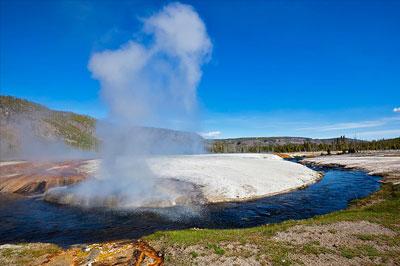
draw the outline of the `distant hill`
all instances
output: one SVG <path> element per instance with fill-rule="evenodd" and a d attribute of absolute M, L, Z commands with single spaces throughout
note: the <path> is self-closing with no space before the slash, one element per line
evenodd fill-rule
<path fill-rule="evenodd" d="M 95 135 L 97 119 L 91 117 L 70 112 L 56 111 L 39 104 L 19 98 L 8 96 L 0 96 L 0 159 L 13 158 L 18 158 L 21 154 L 25 154 L 27 149 L 32 154 L 37 154 L 47 151 L 51 148 L 51 153 L 57 152 L 65 150 L 65 146 L 76 148 L 80 150 L 92 151 L 97 150 L 100 146 L 101 140 Z M 154 149 L 149 151 L 153 153 L 165 153 L 169 152 L 186 153 L 201 149 L 198 145 L 203 145 L 203 139 L 196 133 L 178 131 L 166 129 L 152 128 L 146 128 L 140 128 L 141 134 L 145 134 L 148 141 L 152 142 Z"/>
<path fill-rule="evenodd" d="M 293 137 L 288 136 L 284 137 L 250 137 L 240 138 L 218 139 L 211 141 L 211 150 L 214 152 L 268 152 L 279 151 L 279 152 L 288 150 L 292 147 L 294 149 L 305 149 L 304 144 L 316 146 L 318 145 L 320 146 L 329 145 L 333 143 L 338 140 L 336 138 L 322 139 L 316 139 L 304 137 Z M 360 140 L 355 140 L 347 138 L 342 138 L 343 141 L 352 142 L 360 142 Z"/>
<path fill-rule="evenodd" d="M 292 137 L 289 136 L 285 137 L 252 137 L 240 138 L 222 139 L 218 139 L 214 141 L 221 141 L 225 143 L 239 145 L 264 145 L 279 146 L 289 144 L 302 144 L 305 142 L 316 144 L 330 144 L 337 140 L 337 138 L 320 139 L 316 139 L 304 137 Z M 362 140 L 351 139 L 349 138 L 345 138 L 346 141 L 353 141 L 362 142 Z"/>
<path fill-rule="evenodd" d="M 21 147 L 35 152 L 31 154 L 42 154 L 46 151 L 53 150 L 49 153 L 53 155 L 56 150 L 64 153 L 65 149 L 59 146 L 73 147 L 81 150 L 92 151 L 99 150 L 102 141 L 95 135 L 97 119 L 91 117 L 70 112 L 56 111 L 36 103 L 10 96 L 0 96 L 0 159 L 19 158 L 22 152 Z M 207 150 L 211 152 L 276 152 L 299 151 L 334 150 L 396 149 L 400 149 L 400 138 L 375 141 L 366 141 L 351 139 L 343 137 L 326 139 L 315 139 L 304 137 L 263 137 L 205 140 L 195 133 L 155 128 L 140 128 L 142 134 L 146 135 L 146 141 L 150 141 L 152 145 L 151 153 L 189 153 L 202 150 L 205 144 Z"/>
<path fill-rule="evenodd" d="M 216 153 L 239 152 L 285 152 L 308 151 L 332 151 L 334 150 L 348 152 L 355 152 L 359 150 L 397 149 L 400 149 L 400 138 L 388 139 L 369 141 L 347 138 L 344 136 L 336 138 L 320 139 L 316 139 L 304 137 L 254 137 L 242 138 L 222 139 L 210 140 L 208 143 L 208 150 Z"/>
<path fill-rule="evenodd" d="M 14 97 L 8 96 L 0 96 L 0 122 L 1 148 L 2 155 L 16 152 L 23 141 L 23 138 L 33 138 L 37 141 L 53 141 L 51 142 L 61 141 L 70 146 L 86 150 L 91 150 L 95 148 L 98 143 L 98 139 L 94 136 L 95 130 L 96 119 L 83 115 L 76 114 L 71 112 L 65 112 L 52 110 L 42 105 Z"/>

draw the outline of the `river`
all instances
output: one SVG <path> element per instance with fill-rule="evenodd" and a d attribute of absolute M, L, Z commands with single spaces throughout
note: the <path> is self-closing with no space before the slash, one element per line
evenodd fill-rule
<path fill-rule="evenodd" d="M 160 230 L 180 229 L 193 227 L 204 228 L 241 228 L 270 223 L 275 223 L 291 219 L 302 219 L 328 213 L 346 208 L 352 200 L 364 197 L 378 190 L 380 186 L 380 177 L 367 175 L 364 171 L 320 168 L 325 174 L 322 180 L 304 189 L 247 202 L 215 204 L 196 208 L 192 210 L 177 208 L 162 210 L 166 215 L 157 210 L 127 211 L 115 211 L 104 209 L 82 209 L 74 207 L 62 206 L 45 202 L 39 197 L 33 198 L 10 196 L 0 194 L 0 243 L 39 242 L 51 242 L 65 247 L 72 244 L 87 243 L 119 239 L 136 238 Z"/>

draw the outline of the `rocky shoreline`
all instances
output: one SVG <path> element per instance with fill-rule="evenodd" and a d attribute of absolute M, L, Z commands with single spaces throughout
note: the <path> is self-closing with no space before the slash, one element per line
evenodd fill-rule
<path fill-rule="evenodd" d="M 30 195 L 41 194 L 55 187 L 65 186 L 75 184 L 87 178 L 90 173 L 86 169 L 86 165 L 91 161 L 81 160 L 69 160 L 71 161 L 55 162 L 34 162 L 20 161 L 0 162 L 0 193 L 14 193 L 24 195 Z"/>

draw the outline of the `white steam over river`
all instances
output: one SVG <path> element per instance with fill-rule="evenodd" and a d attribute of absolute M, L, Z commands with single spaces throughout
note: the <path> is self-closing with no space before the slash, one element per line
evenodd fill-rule
<path fill-rule="evenodd" d="M 319 177 L 318 173 L 302 165 L 286 161 L 275 155 L 267 154 L 204 154 L 200 155 L 186 155 L 154 156 L 146 158 L 145 163 L 149 171 L 149 176 L 153 176 L 153 181 L 144 192 L 140 191 L 134 191 L 135 187 L 142 188 L 143 183 L 148 184 L 147 179 L 137 186 L 134 184 L 138 181 L 134 176 L 137 166 L 127 158 L 120 158 L 116 164 L 125 172 L 132 172 L 132 179 L 114 177 L 115 182 L 111 191 L 108 182 L 103 183 L 100 179 L 96 178 L 98 169 L 99 161 L 89 161 L 84 171 L 92 172 L 94 177 L 75 187 L 65 188 L 57 188 L 49 191 L 46 197 L 51 200 L 66 204 L 90 206 L 103 205 L 109 205 L 124 208 L 149 207 L 167 207 L 177 205 L 190 205 L 202 203 L 210 203 L 247 200 L 285 192 L 314 183 Z M 107 197 L 101 194 L 105 189 Z"/>

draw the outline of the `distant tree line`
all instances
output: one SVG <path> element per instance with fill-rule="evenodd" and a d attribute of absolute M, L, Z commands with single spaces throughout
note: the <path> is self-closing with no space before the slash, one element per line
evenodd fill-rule
<path fill-rule="evenodd" d="M 354 153 L 363 150 L 393 150 L 400 149 L 400 138 L 387 139 L 368 141 L 364 141 L 344 138 L 346 136 L 342 136 L 335 139 L 330 143 L 317 143 L 305 141 L 301 144 L 288 143 L 282 145 L 260 144 L 262 143 L 248 144 L 244 144 L 239 141 L 235 143 L 229 142 L 222 140 L 214 140 L 209 147 L 209 151 L 215 153 L 257 153 L 278 152 L 278 153 L 291 152 L 326 151 L 329 155 L 331 151 L 341 151 L 347 153 Z"/>

